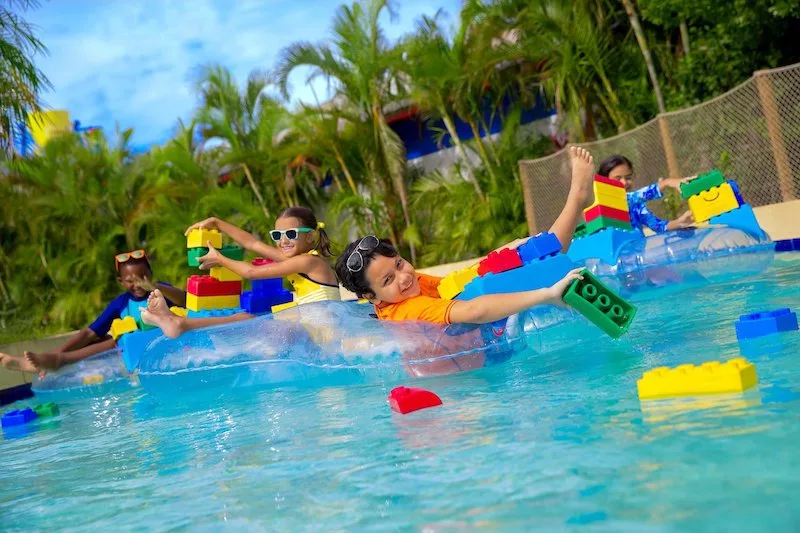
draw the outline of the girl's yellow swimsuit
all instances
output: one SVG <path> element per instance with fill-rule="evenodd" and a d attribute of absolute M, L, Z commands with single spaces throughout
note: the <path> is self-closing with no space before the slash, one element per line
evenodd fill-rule
<path fill-rule="evenodd" d="M 338 285 L 327 284 L 314 281 L 304 274 L 297 273 L 288 275 L 285 277 L 292 285 L 295 292 L 295 300 L 298 305 L 315 302 L 324 301 L 339 301 L 341 298 Z"/>

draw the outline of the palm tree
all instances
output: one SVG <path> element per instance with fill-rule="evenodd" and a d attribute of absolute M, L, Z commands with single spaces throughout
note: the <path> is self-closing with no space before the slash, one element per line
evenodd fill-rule
<path fill-rule="evenodd" d="M 379 17 L 386 11 L 393 14 L 389 0 L 370 0 L 365 5 L 355 1 L 352 6 L 342 5 L 336 12 L 332 29 L 333 37 L 331 42 L 316 45 L 306 42 L 297 42 L 282 50 L 276 71 L 283 94 L 288 98 L 288 77 L 297 67 L 310 67 L 312 71 L 309 80 L 322 76 L 334 86 L 336 92 L 371 124 L 372 143 L 374 148 L 373 178 L 380 180 L 387 175 L 390 181 L 386 194 L 392 190 L 400 202 L 406 231 L 412 226 L 406 183 L 406 163 L 404 146 L 397 135 L 388 125 L 383 109 L 394 89 L 400 88 L 394 79 L 400 51 L 390 46 L 379 24 Z M 390 214 L 390 232 L 398 244 L 400 239 L 395 230 L 392 202 L 387 198 L 388 209 Z M 415 255 L 413 243 L 409 243 L 412 259 Z"/>
<path fill-rule="evenodd" d="M 621 0 L 628 17 L 647 67 L 648 72 L 654 91 L 658 107 L 659 113 L 665 113 L 665 107 L 664 100 L 656 72 L 655 67 L 647 42 L 646 37 L 642 28 L 632 0 Z M 688 28 L 684 32 L 685 22 L 681 22 L 681 35 L 686 50 L 688 51 Z"/>
<path fill-rule="evenodd" d="M 37 54 L 46 53 L 46 49 L 42 42 L 36 37 L 30 24 L 9 9 L 14 3 L 22 11 L 38 6 L 34 0 L 18 0 L 14 2 L 7 0 L 0 4 L 0 149 L 13 149 L 11 138 L 15 124 L 27 121 L 28 112 L 40 110 L 39 94 L 50 86 L 48 79 L 34 64 L 32 58 Z"/>

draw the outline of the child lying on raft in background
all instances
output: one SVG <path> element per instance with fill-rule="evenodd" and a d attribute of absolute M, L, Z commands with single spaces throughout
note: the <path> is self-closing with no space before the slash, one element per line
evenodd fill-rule
<path fill-rule="evenodd" d="M 340 300 L 339 288 L 335 273 L 325 258 L 331 257 L 330 242 L 323 224 L 319 222 L 312 211 L 303 207 L 290 207 L 279 216 L 270 235 L 277 247 L 267 245 L 245 231 L 216 218 L 210 218 L 189 227 L 185 233 L 197 228 L 216 229 L 227 235 L 245 249 L 272 260 L 272 264 L 258 266 L 224 257 L 208 243 L 209 253 L 199 258 L 201 270 L 214 267 L 224 267 L 247 279 L 287 278 L 295 289 L 298 304 L 329 300 Z M 144 322 L 161 328 L 166 336 L 174 338 L 186 331 L 253 318 L 248 312 L 224 317 L 192 318 L 173 314 L 159 291 L 154 291 L 150 297 L 147 309 L 142 312 Z"/>
<path fill-rule="evenodd" d="M 573 280 L 582 279 L 577 269 L 567 273 L 565 277 L 549 288 L 506 294 L 485 295 L 466 301 L 441 299 L 437 290 L 440 278 L 416 272 L 411 264 L 399 256 L 398 251 L 387 241 L 370 235 L 349 244 L 336 263 L 336 271 L 343 286 L 361 298 L 367 298 L 374 306 L 378 318 L 384 320 L 419 320 L 446 325 L 459 323 L 486 324 L 503 319 L 537 305 L 548 304 L 562 304 L 562 294 Z M 592 155 L 582 148 L 572 147 L 570 153 L 572 164 L 572 175 L 569 195 L 562 211 L 550 230 L 557 236 L 564 253 L 571 242 L 576 227 L 581 219 L 583 210 L 591 198 L 594 171 Z M 507 245 L 516 248 L 528 239 L 521 239 Z"/>
<path fill-rule="evenodd" d="M 170 305 L 185 306 L 185 292 L 181 290 L 164 283 L 151 281 L 153 276 L 151 265 L 144 249 L 115 255 L 115 263 L 118 281 L 126 291 L 113 300 L 93 323 L 74 334 L 61 346 L 54 351 L 37 353 L 25 351 L 23 358 L 0 353 L 0 361 L 4 367 L 30 372 L 40 372 L 57 369 L 67 364 L 74 363 L 107 350 L 113 349 L 117 343 L 107 335 L 112 322 L 124 313 L 138 318 L 153 290 L 160 290 L 171 301 Z"/>

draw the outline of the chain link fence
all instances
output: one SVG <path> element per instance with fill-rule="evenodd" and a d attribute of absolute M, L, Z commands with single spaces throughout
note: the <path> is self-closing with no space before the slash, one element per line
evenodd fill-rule
<path fill-rule="evenodd" d="M 729 178 L 737 181 L 747 202 L 754 206 L 773 204 L 800 198 L 800 64 L 758 73 L 748 81 L 726 93 L 694 107 L 664 114 L 632 130 L 611 138 L 580 145 L 591 151 L 597 164 L 611 154 L 622 154 L 632 161 L 636 178 L 635 187 L 643 187 L 663 177 L 689 176 L 719 168 Z M 547 230 L 556 219 L 565 202 L 569 186 L 570 167 L 567 149 L 547 157 L 519 162 L 529 230 L 532 234 Z M 662 199 L 649 205 L 656 215 L 667 218 L 672 214 Z M 676 194 L 672 201 L 676 205 L 681 200 Z"/>

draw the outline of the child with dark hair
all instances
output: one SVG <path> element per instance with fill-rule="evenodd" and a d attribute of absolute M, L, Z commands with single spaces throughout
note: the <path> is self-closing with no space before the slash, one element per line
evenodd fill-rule
<path fill-rule="evenodd" d="M 579 268 L 569 272 L 565 277 L 549 288 L 514 293 L 485 295 L 466 301 L 440 299 L 437 288 L 441 278 L 416 272 L 413 266 L 400 256 L 397 251 L 388 241 L 369 235 L 350 244 L 336 262 L 336 271 L 343 286 L 360 297 L 366 298 L 374 305 L 378 318 L 384 320 L 419 320 L 448 325 L 456 323 L 484 324 L 495 322 L 539 304 L 558 304 L 566 287 L 575 279 L 581 279 Z M 564 207 L 550 231 L 556 235 L 562 245 L 562 252 L 567 250 L 582 212 L 590 197 L 594 171 L 593 160 L 588 151 L 572 146 L 570 153 L 572 164 L 572 175 L 570 191 Z M 521 239 L 509 244 L 516 248 L 528 239 Z"/>
<path fill-rule="evenodd" d="M 117 343 L 107 335 L 113 321 L 124 315 L 139 319 L 142 308 L 146 307 L 149 294 L 154 290 L 159 289 L 176 305 L 185 306 L 185 292 L 167 284 L 159 282 L 152 282 L 152 267 L 144 249 L 115 255 L 115 263 L 118 281 L 126 291 L 113 300 L 93 323 L 75 333 L 61 346 L 52 352 L 25 352 L 24 357 L 17 357 L 0 353 L 0 362 L 3 366 L 29 372 L 33 372 L 57 369 L 64 365 L 77 362 L 91 356 L 114 348 Z"/>
<path fill-rule="evenodd" d="M 636 229 L 643 232 L 643 227 L 647 227 L 657 233 L 690 227 L 695 222 L 691 211 L 687 211 L 674 220 L 670 221 L 663 220 L 654 215 L 647 206 L 647 202 L 662 198 L 662 194 L 665 189 L 671 188 L 680 192 L 680 185 L 694 179 L 694 177 L 682 178 L 666 178 L 641 189 L 633 190 L 634 174 L 632 162 L 624 156 L 617 154 L 608 157 L 601 162 L 598 170 L 598 174 L 621 182 L 626 190 L 631 224 Z"/>
<path fill-rule="evenodd" d="M 267 245 L 245 231 L 229 223 L 213 217 L 194 224 L 187 229 L 186 233 L 198 228 L 219 230 L 247 250 L 274 261 L 270 264 L 257 266 L 225 257 L 208 242 L 209 253 L 199 258 L 201 269 L 224 267 L 247 279 L 286 278 L 295 288 L 295 301 L 302 304 L 320 301 L 340 300 L 339 286 L 334 272 L 326 259 L 331 255 L 330 242 L 324 227 L 311 210 L 304 207 L 290 207 L 280 214 L 270 235 L 276 246 Z M 161 328 L 167 337 L 176 337 L 186 331 L 253 318 L 250 313 L 241 313 L 225 317 L 191 318 L 173 314 L 159 292 L 154 290 L 149 299 L 148 307 L 142 314 L 144 322 Z"/>

